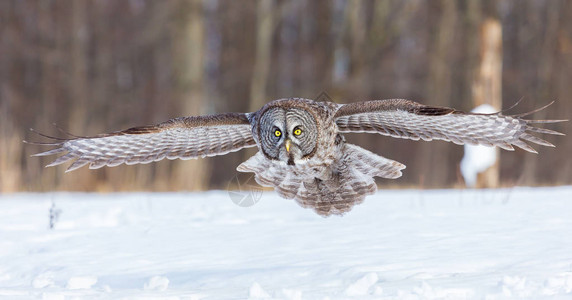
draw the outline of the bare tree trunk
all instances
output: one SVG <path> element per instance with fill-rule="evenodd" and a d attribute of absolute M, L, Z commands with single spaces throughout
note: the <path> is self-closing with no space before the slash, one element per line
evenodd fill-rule
<path fill-rule="evenodd" d="M 485 104 L 491 105 L 495 110 L 500 111 L 502 107 L 502 28 L 499 20 L 490 18 L 484 21 L 481 26 L 480 37 L 480 62 L 474 79 L 472 85 L 473 103 L 475 107 Z M 494 188 L 499 186 L 499 149 L 496 147 L 496 154 L 497 160 L 494 165 L 477 175 L 477 187 L 482 188 Z"/>
<path fill-rule="evenodd" d="M 177 88 L 179 92 L 180 98 L 183 103 L 181 113 L 185 115 L 199 115 L 203 114 L 204 82 L 204 35 L 203 4 L 202 0 L 185 0 L 180 3 L 181 7 L 181 26 L 182 30 L 176 41 L 180 46 L 176 51 L 175 62 L 176 64 L 178 77 Z M 209 175 L 208 159 L 198 159 L 184 162 L 178 160 L 174 167 L 174 183 L 172 187 L 176 189 L 195 190 L 205 189 L 208 183 Z"/>
<path fill-rule="evenodd" d="M 562 7 L 559 8 L 561 24 L 558 40 L 558 59 L 555 64 L 558 68 L 554 75 L 556 77 L 554 81 L 555 85 L 557 104 L 562 118 L 566 119 L 572 116 L 572 102 L 569 98 L 572 93 L 572 86 L 570 83 L 572 76 L 572 1 L 564 1 Z M 558 184 L 570 184 L 572 181 L 572 159 L 562 159 L 564 153 L 568 157 L 569 153 L 572 148 L 572 138 L 569 137 L 571 133 L 571 124 L 560 123 L 560 128 L 556 129 L 567 134 L 569 138 L 563 139 L 558 139 L 558 154 L 551 156 L 554 158 L 552 163 L 544 167 L 544 169 L 549 169 L 556 179 L 551 183 Z M 558 115 L 555 116 L 551 114 L 551 118 L 559 119 Z"/>
<path fill-rule="evenodd" d="M 21 169 L 20 165 L 21 157 L 21 143 L 22 137 L 16 129 L 15 123 L 12 117 L 12 111 L 8 104 L 9 100 L 0 101 L 0 147 L 3 151 L 0 151 L 0 193 L 17 192 L 21 185 Z M 5 91 L 5 96 L 11 96 Z"/>
<path fill-rule="evenodd" d="M 87 1 L 83 0 L 71 2 L 71 10 L 70 21 L 71 28 L 68 29 L 72 35 L 68 37 L 70 39 L 69 60 L 68 81 L 71 96 L 70 103 L 71 110 L 69 120 L 67 127 L 79 132 L 86 132 L 88 118 L 86 113 L 88 109 L 89 102 L 88 83 L 87 57 L 88 49 L 88 18 Z M 91 188 L 96 174 L 87 170 L 82 170 L 71 176 L 64 176 L 62 184 L 65 189 L 77 188 L 78 187 L 83 190 L 87 190 Z M 66 24 L 60 24 L 62 29 Z"/>
<path fill-rule="evenodd" d="M 363 65 L 363 61 L 366 57 L 363 57 L 364 49 L 364 44 L 366 36 L 366 27 L 365 20 L 364 3 L 358 0 L 350 0 L 348 3 L 348 14 L 350 30 L 350 36 L 352 37 L 351 46 L 352 59 L 352 63 L 360 67 Z"/>
<path fill-rule="evenodd" d="M 257 110 L 266 103 L 266 90 L 271 62 L 272 48 L 272 40 L 274 29 L 274 0 L 259 0 L 257 5 L 256 54 L 250 90 L 251 90 L 251 95 L 249 107 L 249 111 L 256 111 Z"/>
<path fill-rule="evenodd" d="M 554 57 L 555 49 L 558 44 L 557 42 L 560 28 L 559 23 L 559 18 L 560 2 L 556 1 L 547 3 L 546 16 L 547 21 L 544 33 L 538 40 L 541 44 L 538 67 L 536 77 L 538 82 L 538 86 L 536 92 L 537 97 L 543 101 L 547 101 L 551 91 L 550 91 L 553 79 L 553 74 L 555 70 L 554 65 Z M 537 156 L 533 155 L 527 155 L 524 164 L 522 178 L 522 183 L 529 185 L 537 184 L 543 182 L 543 178 L 538 178 L 539 170 L 539 160 Z M 545 110 L 535 114 L 535 118 L 542 119 L 546 119 L 545 114 L 549 113 Z"/>
<path fill-rule="evenodd" d="M 350 57 L 351 61 L 350 66 L 350 79 L 353 89 L 358 93 L 367 93 L 366 79 L 368 75 L 365 71 L 364 65 L 368 55 L 367 51 L 368 47 L 365 47 L 366 36 L 367 32 L 364 2 L 357 0 L 350 0 L 347 4 L 348 21 L 350 41 Z"/>
<path fill-rule="evenodd" d="M 472 84 L 473 103 L 475 107 L 483 104 L 488 104 L 499 110 L 502 108 L 502 82 L 501 78 L 502 72 L 502 30 L 500 21 L 495 19 L 487 19 L 481 26 L 481 30 L 480 35 L 481 39 L 480 48 L 480 64 Z"/>
<path fill-rule="evenodd" d="M 21 131 L 17 129 L 17 124 L 14 115 L 18 114 L 16 101 L 21 101 L 16 93 L 18 91 L 12 88 L 11 82 L 14 77 L 10 71 L 10 55 L 17 51 L 13 44 L 19 44 L 14 42 L 10 45 L 0 43 L 0 52 L 4 52 L 0 60 L 0 161 L 0 193 L 11 192 L 17 192 L 21 187 L 22 168 L 20 164 L 22 154 Z M 9 36 L 14 35 L 14 27 L 11 21 L 10 14 L 13 8 L 10 2 L 0 4 L 0 25 L 3 36 Z"/>
<path fill-rule="evenodd" d="M 431 50 L 430 61 L 430 70 L 428 84 L 429 104 L 436 105 L 448 105 L 450 99 L 452 86 L 451 81 L 451 53 L 454 48 L 454 40 L 456 16 L 456 5 L 454 1 L 448 0 L 443 0 L 440 2 L 441 10 L 440 21 L 435 31 L 436 33 L 434 44 Z M 422 180 L 428 187 L 443 186 L 448 182 L 449 175 L 451 170 L 451 166 L 443 166 L 442 162 L 448 161 L 450 148 L 450 145 L 442 142 L 434 142 L 430 144 L 422 142 L 419 147 L 421 162 L 422 173 L 428 176 Z"/>
<path fill-rule="evenodd" d="M 71 2 L 72 9 L 71 20 L 71 41 L 70 78 L 70 84 L 72 103 L 74 103 L 73 109 L 69 118 L 69 127 L 78 130 L 84 131 L 86 120 L 86 105 L 88 100 L 86 91 L 87 87 L 87 67 L 86 63 L 87 45 L 87 27 L 86 22 L 87 16 L 86 11 L 86 1 L 81 0 Z"/>

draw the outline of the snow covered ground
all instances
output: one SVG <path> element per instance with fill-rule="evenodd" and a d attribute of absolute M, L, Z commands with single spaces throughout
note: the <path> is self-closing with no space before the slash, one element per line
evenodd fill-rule
<path fill-rule="evenodd" d="M 260 202 L 249 208 L 234 205 L 226 191 L 199 193 L 164 193 L 86 194 L 58 193 L 0 195 L 0 298 L 7 299 L 106 299 L 110 298 L 213 299 L 273 298 L 288 299 L 480 299 L 529 298 L 572 299 L 572 187 L 522 188 L 498 190 L 403 190 L 381 191 L 343 217 L 323 218 L 271 193 L 264 193 Z M 60 213 L 53 230 L 49 229 L 49 217 L 52 200 Z"/>

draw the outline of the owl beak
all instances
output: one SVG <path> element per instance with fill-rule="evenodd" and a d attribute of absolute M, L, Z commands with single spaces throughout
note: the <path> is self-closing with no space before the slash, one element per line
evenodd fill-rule
<path fill-rule="evenodd" d="M 286 151 L 289 153 L 290 151 L 291 141 L 290 139 L 286 139 L 285 144 Z"/>

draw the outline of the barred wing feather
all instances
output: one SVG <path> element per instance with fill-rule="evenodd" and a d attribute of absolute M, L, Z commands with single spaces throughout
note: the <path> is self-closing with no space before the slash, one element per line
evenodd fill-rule
<path fill-rule="evenodd" d="M 525 142 L 529 142 L 545 146 L 554 147 L 552 144 L 531 134 L 536 133 L 563 135 L 562 133 L 532 126 L 533 123 L 554 123 L 566 120 L 525 120 L 520 117 L 529 114 L 507 116 L 500 113 L 488 114 L 467 113 L 450 108 L 423 105 L 412 101 L 401 99 L 391 99 L 360 102 L 340 106 L 335 116 L 335 122 L 342 133 L 359 132 L 377 133 L 398 138 L 429 141 L 434 140 L 442 140 L 460 144 L 466 144 L 493 146 L 497 146 L 507 150 L 514 150 L 513 145 L 530 152 L 537 153 L 534 149 Z"/>
<path fill-rule="evenodd" d="M 34 156 L 44 156 L 64 153 L 48 166 L 55 166 L 69 161 L 73 161 L 66 172 L 72 171 L 85 165 L 89 164 L 90 169 L 96 169 L 105 166 L 116 166 L 122 164 L 144 164 L 165 159 L 188 159 L 211 156 L 221 155 L 256 145 L 252 135 L 250 125 L 246 114 L 231 113 L 208 116 L 177 118 L 155 125 L 132 128 L 122 131 L 90 137 L 81 137 L 64 140 L 59 139 L 55 142 L 50 144 L 58 147 L 52 150 L 37 154 Z"/>

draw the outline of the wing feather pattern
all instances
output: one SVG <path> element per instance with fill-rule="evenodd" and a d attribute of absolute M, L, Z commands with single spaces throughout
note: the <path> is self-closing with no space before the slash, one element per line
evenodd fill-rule
<path fill-rule="evenodd" d="M 69 139 L 62 139 L 54 138 L 54 143 L 49 144 L 58 147 L 56 148 L 33 156 L 44 156 L 65 153 L 47 166 L 48 167 L 73 161 L 66 172 L 72 171 L 89 164 L 90 169 L 96 169 L 105 166 L 116 166 L 124 163 L 129 165 L 136 164 L 144 164 L 165 159 L 189 159 L 220 155 L 256 145 L 251 133 L 251 129 L 247 114 L 237 113 L 218 114 L 220 115 L 176 118 L 156 125 L 137 127 L 117 132 L 90 137 L 80 137 Z"/>
<path fill-rule="evenodd" d="M 562 133 L 546 129 L 530 126 L 535 123 L 555 123 L 567 120 L 527 120 L 520 118 L 528 114 L 509 116 L 500 113 L 488 114 L 467 113 L 450 108 L 423 105 L 412 101 L 401 99 L 392 99 L 388 100 L 377 100 L 353 103 L 340 106 L 335 115 L 335 121 L 341 133 L 360 132 L 377 133 L 398 138 L 429 141 L 434 140 L 442 140 L 452 142 L 456 144 L 466 144 L 496 146 L 510 151 L 514 150 L 513 145 L 530 152 L 537 153 L 527 142 L 550 147 L 555 147 L 551 143 L 535 136 L 530 133 L 539 133 L 557 135 L 563 135 Z"/>

